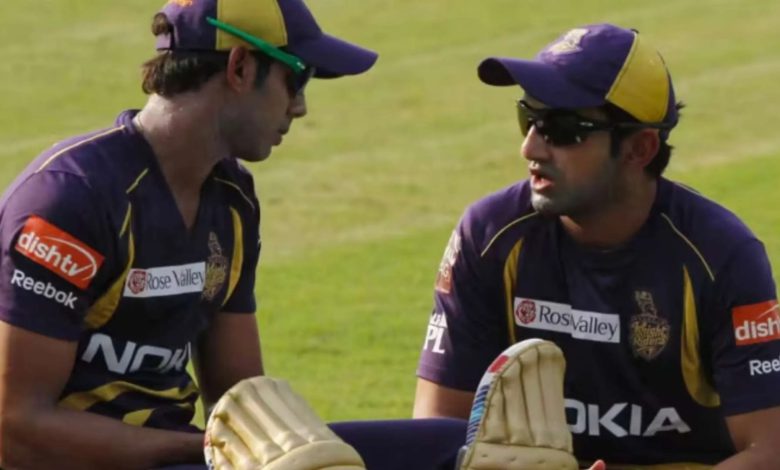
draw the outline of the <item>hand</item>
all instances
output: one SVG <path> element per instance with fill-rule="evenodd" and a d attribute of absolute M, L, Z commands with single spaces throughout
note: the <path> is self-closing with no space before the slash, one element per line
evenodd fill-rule
<path fill-rule="evenodd" d="M 587 470 L 606 470 L 606 465 L 604 461 L 602 460 L 598 460 Z"/>

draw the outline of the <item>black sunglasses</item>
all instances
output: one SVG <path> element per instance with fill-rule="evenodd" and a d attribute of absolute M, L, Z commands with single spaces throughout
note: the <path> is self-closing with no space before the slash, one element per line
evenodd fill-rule
<path fill-rule="evenodd" d="M 287 79 L 287 86 L 291 96 L 296 96 L 303 91 L 310 80 L 314 75 L 316 71 L 315 67 L 311 66 L 307 66 L 302 72 L 297 74 L 293 73 L 288 74 Z"/>
<path fill-rule="evenodd" d="M 590 133 L 598 131 L 612 131 L 616 129 L 633 129 L 648 128 L 669 129 L 670 125 L 663 123 L 612 122 L 593 120 L 585 117 L 570 109 L 555 108 L 549 109 L 532 108 L 525 100 L 519 100 L 517 104 L 518 120 L 522 135 L 526 137 L 533 126 L 547 143 L 557 146 L 567 146 L 584 142 Z"/>

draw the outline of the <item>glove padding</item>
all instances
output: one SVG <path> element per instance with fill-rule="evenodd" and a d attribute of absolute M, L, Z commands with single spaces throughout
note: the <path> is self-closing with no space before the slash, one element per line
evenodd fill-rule
<path fill-rule="evenodd" d="M 561 351 L 553 342 L 537 339 L 529 339 L 511 346 L 496 359 L 483 377 L 477 392 L 469 426 L 470 441 L 461 461 L 460 470 L 574 470 L 580 468 L 572 453 L 572 438 L 566 422 L 563 391 L 565 360 Z"/>
<path fill-rule="evenodd" d="M 331 431 L 302 398 L 291 389 L 286 381 L 265 377 L 254 377 L 240 382 L 227 391 L 216 404 L 208 420 L 205 435 L 204 451 L 209 469 L 226 470 L 364 470 L 365 466 L 359 454 Z"/>

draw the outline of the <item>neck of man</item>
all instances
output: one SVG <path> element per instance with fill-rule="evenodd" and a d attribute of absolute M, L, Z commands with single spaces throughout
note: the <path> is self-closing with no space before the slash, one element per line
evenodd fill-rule
<path fill-rule="evenodd" d="M 628 182 L 621 197 L 601 207 L 597 210 L 575 215 L 565 215 L 560 217 L 563 227 L 576 243 L 590 247 L 605 249 L 615 248 L 624 245 L 636 235 L 647 220 L 655 200 L 658 184 L 657 180 L 643 175 L 640 181 Z"/>
<path fill-rule="evenodd" d="M 227 153 L 220 139 L 217 113 L 210 99 L 203 99 L 208 93 L 182 93 L 170 99 L 152 95 L 142 110 L 136 115 L 134 123 L 151 146 L 160 168 L 172 192 L 177 199 L 197 198 L 202 185 L 214 167 Z"/>

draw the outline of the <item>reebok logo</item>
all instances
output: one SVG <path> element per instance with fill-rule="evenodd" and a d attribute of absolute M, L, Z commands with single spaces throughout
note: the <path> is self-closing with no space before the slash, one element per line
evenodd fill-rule
<path fill-rule="evenodd" d="M 15 269 L 12 276 L 10 283 L 23 289 L 32 292 L 37 295 L 42 296 L 48 299 L 52 299 L 58 303 L 75 311 L 75 302 L 78 298 L 71 292 L 67 292 L 59 290 L 50 283 L 39 281 L 27 275 L 19 269 Z"/>
<path fill-rule="evenodd" d="M 205 262 L 198 262 L 183 265 L 158 267 L 143 269 L 132 269 L 127 276 L 123 296 L 128 297 L 143 298 L 169 296 L 190 293 L 201 293 L 204 287 L 205 279 Z"/>
<path fill-rule="evenodd" d="M 750 376 L 773 374 L 773 373 L 780 372 L 780 357 L 769 360 L 750 359 L 749 364 L 749 370 Z"/>
<path fill-rule="evenodd" d="M 33 261 L 41 265 L 72 284 L 82 289 L 86 289 L 94 278 L 104 259 L 102 255 L 84 243 L 38 216 L 30 216 L 23 227 L 15 248 L 19 252 Z"/>
<path fill-rule="evenodd" d="M 736 307 L 732 309 L 732 317 L 735 337 L 737 346 L 747 345 L 780 339 L 780 307 L 775 299 L 769 301 Z"/>
<path fill-rule="evenodd" d="M 519 327 L 559 332 L 568 334 L 575 338 L 592 341 L 614 343 L 620 343 L 620 317 L 616 314 L 600 313 L 573 309 L 570 305 L 533 299 L 515 298 L 514 304 L 515 322 Z"/>

